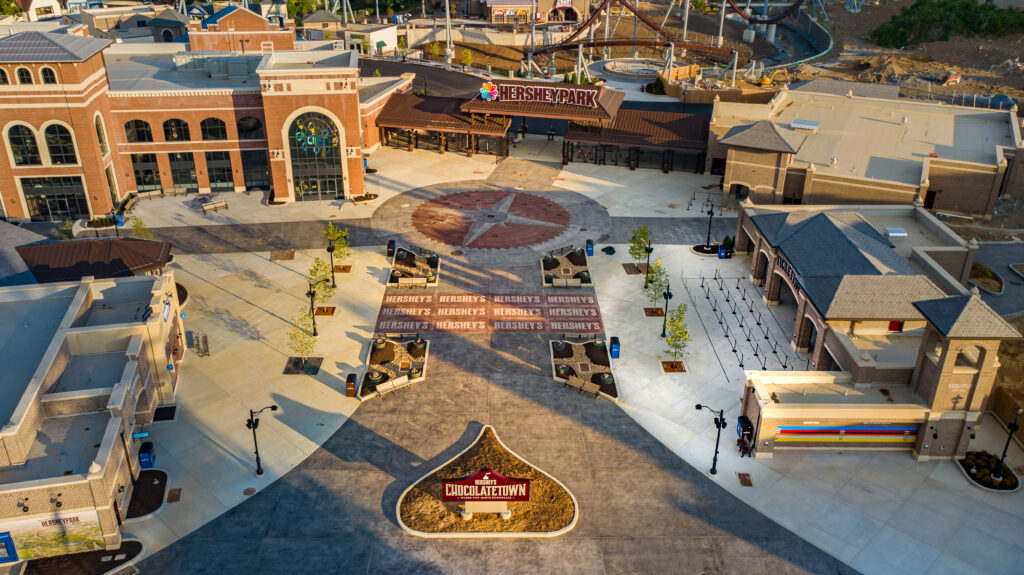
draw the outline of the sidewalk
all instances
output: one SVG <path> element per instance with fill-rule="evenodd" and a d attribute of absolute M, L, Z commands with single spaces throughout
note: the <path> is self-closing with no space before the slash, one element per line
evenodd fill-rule
<path fill-rule="evenodd" d="M 618 244 L 616 256 L 596 255 L 590 260 L 608 335 L 619 336 L 623 343 L 622 356 L 615 364 L 622 408 L 680 457 L 700 470 L 710 468 L 716 433 L 711 414 L 694 409 L 696 402 L 725 410 L 729 428 L 723 431 L 717 479 L 724 488 L 803 538 L 868 575 L 1014 572 L 1024 558 L 1024 494 L 993 494 L 971 486 L 951 461 L 916 462 L 908 452 L 840 453 L 829 451 L 777 451 L 773 459 L 740 458 L 735 445 L 735 425 L 745 380 L 699 287 L 701 271 L 711 277 L 715 268 L 734 285 L 737 277 L 748 273 L 743 259 L 721 260 L 695 257 L 686 246 L 656 246 L 653 257 L 662 257 L 672 280 L 673 306 L 686 302 L 691 341 L 684 374 L 663 374 L 658 361 L 669 359 L 659 338 L 662 318 L 644 318 L 641 288 L 644 276 L 626 276 L 620 264 L 629 261 L 628 246 Z M 1001 453 L 1007 432 L 992 416 L 987 415 L 970 449 Z M 1007 461 L 1017 469 L 1024 465 L 1024 450 L 1014 442 Z M 739 486 L 736 473 L 751 473 L 753 488 Z M 783 337 L 784 320 L 771 327 L 773 337 Z M 747 294 L 756 292 L 746 281 Z M 690 295 L 681 283 L 684 274 Z M 761 369 L 748 362 L 745 369 Z"/>
<path fill-rule="evenodd" d="M 218 255 L 178 255 L 172 265 L 177 281 L 189 289 L 185 323 L 187 331 L 208 336 L 211 356 L 199 358 L 190 349 L 181 370 L 176 397 L 177 421 L 155 424 L 147 428 L 156 447 L 157 467 L 168 471 L 168 489 L 181 488 L 181 502 L 167 503 L 153 515 L 125 522 L 124 538 L 138 538 L 146 547 L 136 562 L 177 540 L 248 498 L 246 488 L 261 490 L 303 461 L 340 427 L 354 411 L 359 401 L 345 397 L 345 376 L 352 372 L 361 373 L 365 342 L 369 340 L 384 289 L 386 259 L 381 249 L 357 248 L 345 263 L 354 266 L 350 274 L 337 274 L 338 291 L 332 303 L 339 308 L 335 317 L 318 317 L 319 338 L 316 354 L 325 357 L 318 376 L 281 375 L 286 360 L 289 320 L 299 309 L 307 306 L 305 276 L 314 255 L 325 257 L 324 252 L 296 252 L 294 261 L 270 262 L 267 252 Z M 263 412 L 257 434 L 264 475 L 256 477 L 252 432 L 244 426 L 249 411 L 273 404 L 281 409 Z"/>

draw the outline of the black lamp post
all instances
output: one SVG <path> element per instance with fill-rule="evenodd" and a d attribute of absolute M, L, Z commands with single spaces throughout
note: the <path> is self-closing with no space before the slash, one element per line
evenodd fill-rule
<path fill-rule="evenodd" d="M 654 251 L 654 247 L 650 245 L 650 239 L 647 240 L 647 247 L 642 250 L 647 253 L 647 262 L 644 266 L 643 271 L 643 289 L 646 290 L 647 288 L 647 282 L 650 278 L 650 253 Z"/>
<path fill-rule="evenodd" d="M 998 464 L 995 469 L 991 474 L 991 478 L 996 481 L 1002 481 L 1002 476 L 1001 472 L 1007 455 L 1009 446 L 1011 442 L 1014 433 L 1019 429 L 1018 418 L 1021 414 L 1024 414 L 1024 407 L 1017 406 L 1013 420 L 1008 426 L 1008 437 L 1001 457 Z"/>
<path fill-rule="evenodd" d="M 717 474 L 717 460 L 719 452 L 719 447 L 721 432 L 721 430 L 726 428 L 726 421 L 724 417 L 724 410 L 714 410 L 708 406 L 699 404 L 696 404 L 696 410 L 706 409 L 716 416 L 714 420 L 717 430 L 715 449 L 712 466 L 709 472 L 712 476 Z"/>
<path fill-rule="evenodd" d="M 332 288 L 336 288 L 335 275 L 335 267 L 333 263 L 333 254 L 335 250 L 334 243 L 330 242 L 326 250 L 329 255 L 330 259 L 331 279 L 331 284 Z"/>
<path fill-rule="evenodd" d="M 706 251 L 710 249 L 711 232 L 713 216 L 713 206 L 708 210 L 707 214 L 709 217 L 708 229 L 705 247 Z"/>
<path fill-rule="evenodd" d="M 310 298 L 310 313 L 312 320 L 313 334 L 312 332 L 313 337 L 317 337 L 318 335 L 316 323 L 315 306 L 315 299 L 316 295 L 315 287 L 326 282 L 326 277 L 316 282 L 308 282 L 309 288 L 305 295 Z"/>
<path fill-rule="evenodd" d="M 662 332 L 660 337 L 663 339 L 667 339 L 667 325 L 668 307 L 669 301 L 674 296 L 670 290 L 670 284 L 671 283 L 667 282 L 663 295 L 665 301 L 664 308 L 664 312 L 663 327 Z"/>
<path fill-rule="evenodd" d="M 274 411 L 278 410 L 278 405 L 270 405 L 257 411 L 249 410 L 250 416 L 246 423 L 247 429 L 251 429 L 253 433 L 254 444 L 256 460 L 256 475 L 260 477 L 263 473 L 263 469 L 261 465 L 261 460 L 259 455 L 256 431 L 259 424 L 258 416 L 267 409 Z"/>

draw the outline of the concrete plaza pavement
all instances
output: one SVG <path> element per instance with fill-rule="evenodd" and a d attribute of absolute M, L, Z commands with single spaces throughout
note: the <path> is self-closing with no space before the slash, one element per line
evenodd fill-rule
<path fill-rule="evenodd" d="M 289 262 L 270 262 L 266 253 L 211 253 L 177 257 L 175 263 L 200 298 L 225 298 L 206 309 L 188 304 L 187 329 L 213 333 L 231 355 L 189 356 L 183 369 L 179 421 L 153 427 L 159 451 L 169 453 L 172 489 L 178 476 L 187 487 L 180 503 L 168 504 L 154 516 L 126 526 L 125 532 L 146 541 L 148 555 L 228 511 L 218 520 L 258 528 L 261 514 L 275 512 L 279 503 L 261 493 L 249 499 L 239 494 L 246 486 L 262 490 L 293 467 L 301 478 L 305 455 L 326 450 L 329 461 L 339 458 L 330 438 L 375 437 L 343 423 L 355 407 L 338 386 L 344 372 L 361 366 L 360 344 L 368 338 L 381 297 L 386 263 L 379 246 L 354 250 L 352 286 L 336 296 L 343 315 L 326 321 L 354 326 L 341 334 L 325 327 L 322 343 L 329 352 L 323 377 L 279 376 L 267 364 L 272 356 L 284 363 L 286 322 L 305 289 L 297 272 L 309 267 L 309 254 L 297 253 L 293 271 Z M 1020 495 L 987 494 L 968 485 L 951 462 L 916 463 L 907 453 L 778 452 L 773 460 L 738 459 L 730 429 L 725 434 L 716 482 L 761 513 L 864 573 L 968 573 L 1010 569 L 1024 558 L 1017 539 L 1007 535 L 1021 532 L 1024 509 Z M 710 417 L 692 409 L 696 401 L 724 408 L 734 424 L 742 388 L 741 369 L 721 349 L 724 341 L 706 301 L 695 295 L 702 267 L 706 276 L 718 265 L 728 279 L 744 275 L 750 262 L 696 258 L 681 243 L 700 242 L 706 217 L 683 218 L 691 198 L 701 202 L 718 177 L 569 164 L 552 179 L 552 187 L 581 193 L 604 205 L 613 219 L 608 241 L 624 242 L 636 222 L 657 222 L 655 257 L 663 257 L 674 282 L 675 301 L 691 304 L 690 327 L 693 337 L 687 375 L 663 375 L 657 362 L 662 345 L 656 319 L 643 317 L 638 276 L 625 276 L 621 264 L 629 258 L 621 242 L 614 257 L 597 252 L 591 263 L 607 332 L 629 341 L 615 369 L 622 388 L 620 408 L 680 459 L 703 471 L 708 467 L 715 437 Z M 431 162 L 453 161 L 443 179 L 486 179 L 494 170 L 453 155 L 385 150 L 394 153 L 382 171 L 391 181 L 438 182 L 442 175 L 432 175 Z M 192 540 L 199 547 L 177 546 L 165 553 L 209 558 L 223 548 L 257 554 L 265 542 L 268 562 L 275 553 L 305 553 L 299 543 L 274 530 L 259 544 L 217 543 L 216 529 L 202 529 Z M 262 407 L 275 400 L 285 408 L 264 420 L 273 457 L 265 457 L 268 476 L 255 481 L 248 463 L 251 437 L 242 424 L 248 407 Z M 281 215 L 281 222 L 324 220 L 321 210 L 337 209 L 325 201 L 270 209 L 255 200 L 250 209 L 232 210 L 233 225 L 287 225 L 264 220 L 263 210 Z M 416 544 L 410 565 L 448 571 L 460 571 L 459 544 L 431 552 L 429 544 Z M 471 433 L 466 419 L 459 428 L 442 434 L 432 449 L 415 447 L 418 459 L 438 458 Z M 988 416 L 972 447 L 1000 451 L 1005 432 Z M 552 143 L 528 140 L 515 155 L 550 163 L 555 148 Z M 327 499 L 340 505 L 346 490 L 364 490 L 353 474 L 340 474 L 330 488 L 340 495 Z M 445 425 L 442 417 L 422 415 L 408 424 L 421 431 Z M 730 231 L 736 219 L 715 215 L 713 238 Z M 149 210 L 153 218 L 177 197 L 141 202 Z M 379 493 L 369 512 L 387 522 L 388 507 Z M 545 558 L 575 551 L 558 543 L 536 551 Z M 494 359 L 530 352 L 524 343 L 513 350 L 494 346 Z M 753 474 L 754 488 L 740 488 L 734 474 L 739 470 Z M 174 462 L 196 448 L 207 464 Z M 408 396 L 442 383 L 432 366 L 430 378 Z M 194 221 L 188 213 L 179 219 L 167 214 L 167 226 L 178 226 Z M 1024 465 L 1024 454 L 1014 443 L 1010 462 L 1016 466 Z M 789 328 L 781 317 L 772 336 L 782 340 Z M 498 377 L 483 394 L 489 397 L 506 384 Z M 389 198 L 415 186 L 393 183 Z M 200 410 L 204 394 L 221 407 Z M 374 548 L 373 554 L 392 552 L 390 542 Z M 608 170 L 606 187 L 594 175 L 597 170 Z M 492 407 L 465 410 L 485 414 L 491 422 Z M 312 241 L 319 229 L 311 225 L 306 233 Z M 402 419 L 401 409 L 382 418 Z M 706 544 L 671 549 L 710 549 Z M 232 209 L 244 198 L 231 195 Z M 641 210 L 625 199 L 635 195 Z M 358 207 L 345 203 L 337 212 Z M 244 298 L 233 294 L 255 289 Z M 410 450 L 384 445 L 397 453 Z"/>

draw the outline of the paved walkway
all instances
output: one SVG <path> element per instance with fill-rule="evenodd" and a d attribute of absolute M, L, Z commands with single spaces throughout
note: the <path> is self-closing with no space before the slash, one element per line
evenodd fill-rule
<path fill-rule="evenodd" d="M 410 390 L 363 404 L 349 422 L 295 469 L 251 499 L 139 565 L 142 573 L 294 573 L 298 564 L 304 573 L 679 573 L 683 564 L 687 573 L 851 573 L 855 572 L 759 514 L 674 455 L 611 402 L 585 397 L 552 381 L 545 336 L 513 334 L 432 334 L 428 380 Z M 469 445 L 484 424 L 492 425 L 509 448 L 564 482 L 580 501 L 580 521 L 572 532 L 556 539 L 498 540 L 425 540 L 406 535 L 396 525 L 394 508 L 401 492 L 416 479 Z"/>

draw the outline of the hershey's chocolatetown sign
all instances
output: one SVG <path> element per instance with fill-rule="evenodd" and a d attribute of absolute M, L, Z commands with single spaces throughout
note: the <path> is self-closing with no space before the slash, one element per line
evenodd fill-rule
<path fill-rule="evenodd" d="M 529 480 L 509 478 L 489 468 L 482 470 L 467 478 L 459 480 L 442 482 L 443 492 L 442 501 L 485 502 L 518 502 L 529 501 Z"/>

